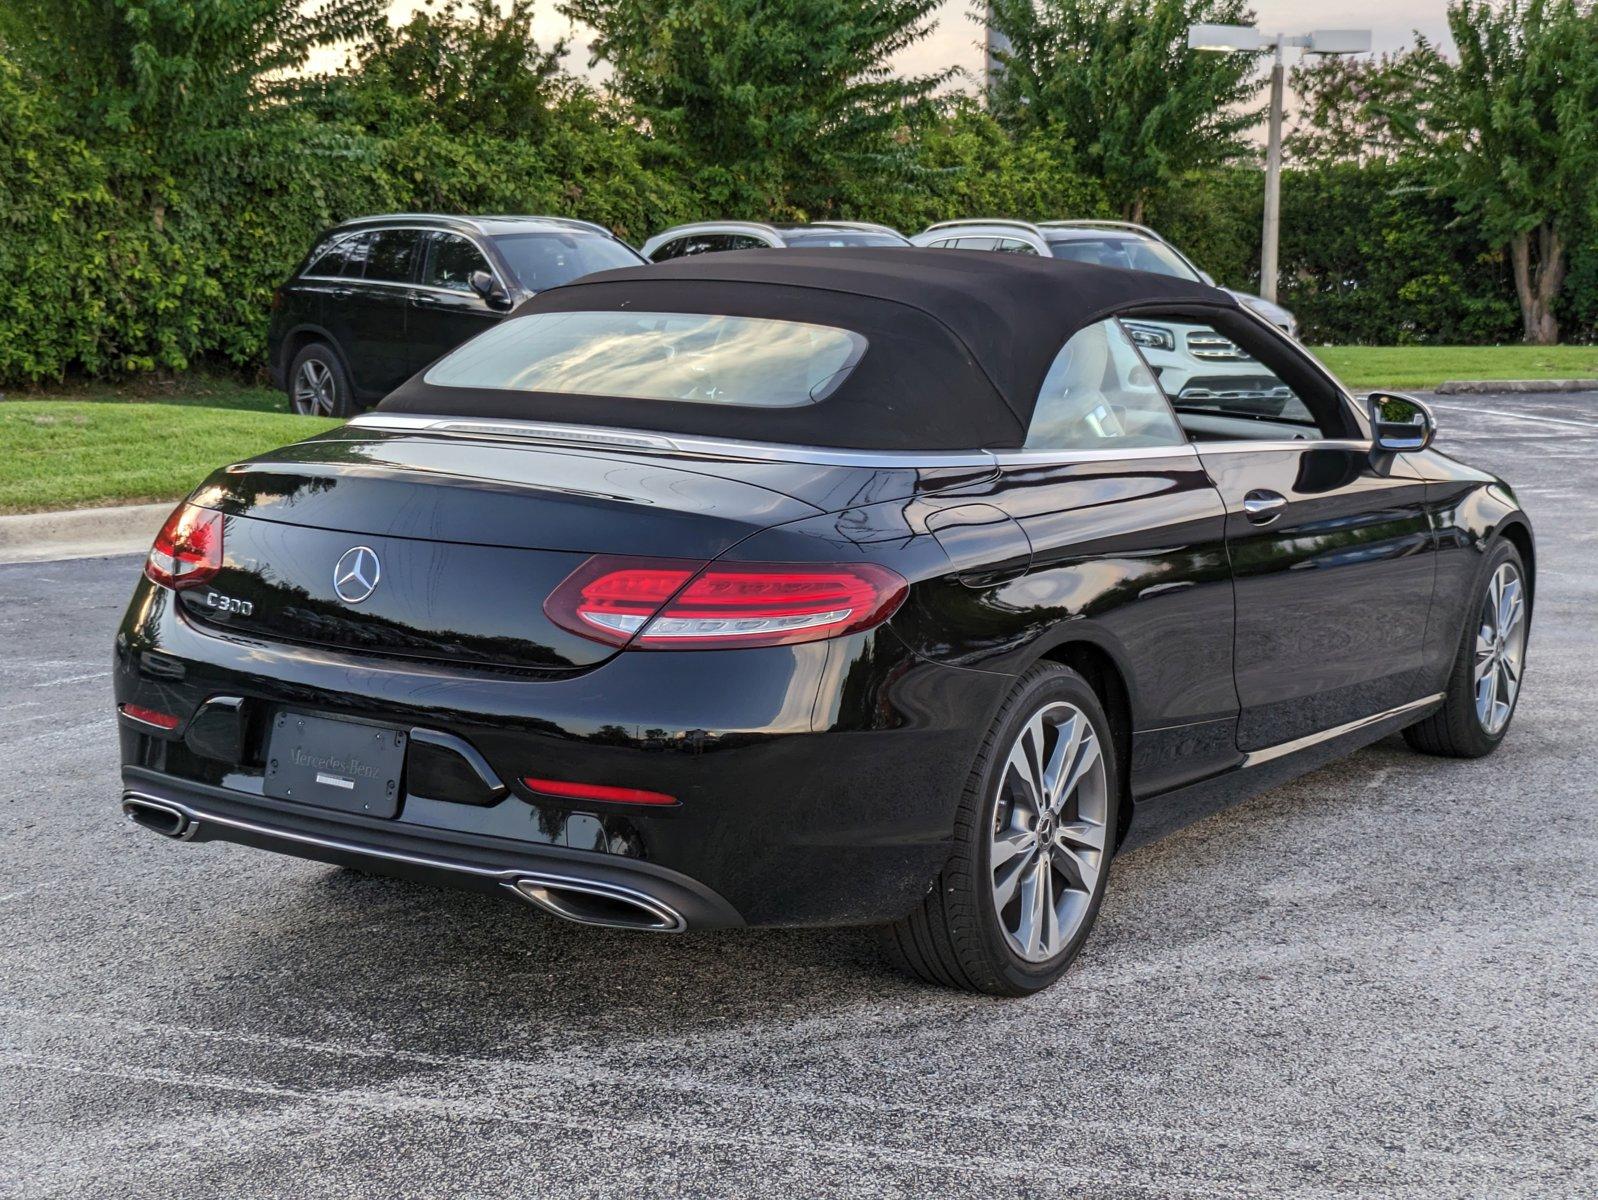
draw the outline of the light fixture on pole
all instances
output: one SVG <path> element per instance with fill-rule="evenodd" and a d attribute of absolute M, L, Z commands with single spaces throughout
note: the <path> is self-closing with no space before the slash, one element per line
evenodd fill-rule
<path fill-rule="evenodd" d="M 1306 53 L 1323 55 L 1365 53 L 1371 49 L 1372 33 L 1368 30 L 1318 30 L 1304 36 L 1268 35 L 1251 26 L 1196 24 L 1188 28 L 1188 47 L 1200 51 L 1258 53 L 1264 51 L 1275 51 L 1270 83 L 1265 199 L 1261 258 L 1260 296 L 1273 303 L 1277 301 L 1279 235 L 1280 231 L 1280 186 L 1285 73 L 1284 48 L 1297 46 Z"/>

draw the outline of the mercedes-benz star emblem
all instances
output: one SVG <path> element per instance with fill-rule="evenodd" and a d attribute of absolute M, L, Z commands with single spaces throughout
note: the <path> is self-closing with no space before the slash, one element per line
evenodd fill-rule
<path fill-rule="evenodd" d="M 358 604 L 369 598 L 378 585 L 381 569 L 378 557 L 371 548 L 363 545 L 351 548 L 338 560 L 333 573 L 333 587 L 340 599 L 350 604 Z"/>

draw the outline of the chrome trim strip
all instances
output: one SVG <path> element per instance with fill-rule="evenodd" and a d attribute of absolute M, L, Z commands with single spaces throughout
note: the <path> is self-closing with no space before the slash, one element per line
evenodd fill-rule
<path fill-rule="evenodd" d="M 1002 466 L 1053 465 L 1068 465 L 1078 463 L 1133 461 L 1147 459 L 1197 458 L 1197 448 L 1191 444 L 1172 446 L 1093 450 L 1004 450 L 991 452 L 995 460 Z"/>
<path fill-rule="evenodd" d="M 1286 742 L 1258 750 L 1245 752 L 1242 768 L 1257 766 L 1400 716 L 1423 709 L 1444 700 L 1444 693 L 1437 693 L 1418 700 Z"/>
<path fill-rule="evenodd" d="M 656 914 L 671 914 L 676 926 L 659 932 L 679 932 L 688 928 L 686 919 L 662 900 L 621 885 L 517 868 L 491 869 L 460 862 L 407 854 L 311 835 L 203 812 L 188 805 L 129 790 L 123 793 L 123 805 L 130 801 L 175 812 L 189 820 L 184 841 L 203 823 L 215 824 L 267 837 L 399 863 L 496 880 L 523 898 L 531 899 L 515 886 L 519 880 L 531 880 L 538 884 L 581 891 L 632 904 Z"/>
<path fill-rule="evenodd" d="M 906 469 L 956 467 L 1040 466 L 1199 457 L 1195 445 L 1076 451 L 1023 450 L 899 451 L 857 450 L 769 443 L 698 436 L 667 435 L 610 427 L 573 426 L 530 421 L 454 419 L 407 414 L 363 413 L 346 422 L 350 427 L 459 436 L 557 442 L 699 456 L 828 465 Z"/>
<path fill-rule="evenodd" d="M 1372 442 L 1354 439 L 1332 439 L 1260 440 L 1239 439 L 1227 441 L 1203 441 L 1194 444 L 1201 457 L 1207 453 L 1217 453 L 1302 451 L 1313 449 L 1326 449 L 1347 450 L 1368 453 L 1372 450 Z"/>
<path fill-rule="evenodd" d="M 668 435 L 610 427 L 571 426 L 527 421 L 460 420 L 404 414 L 368 413 L 351 418 L 347 426 L 457 436 L 517 439 L 522 441 L 563 443 L 709 457 L 791 462 L 803 464 L 903 468 L 957 466 L 994 467 L 996 460 L 994 453 L 982 450 L 928 453 L 853 450 L 754 442 L 694 436 Z"/>

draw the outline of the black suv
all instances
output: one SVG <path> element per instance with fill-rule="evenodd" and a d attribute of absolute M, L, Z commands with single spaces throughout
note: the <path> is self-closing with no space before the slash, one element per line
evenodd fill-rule
<path fill-rule="evenodd" d="M 350 220 L 325 233 L 286 283 L 275 291 L 268 341 L 269 367 L 274 385 L 287 391 L 295 413 L 341 416 L 380 398 L 441 355 L 499 320 L 525 297 L 596 271 L 642 264 L 646 260 L 600 225 L 573 219 L 537 216 L 455 216 L 395 214 Z"/>

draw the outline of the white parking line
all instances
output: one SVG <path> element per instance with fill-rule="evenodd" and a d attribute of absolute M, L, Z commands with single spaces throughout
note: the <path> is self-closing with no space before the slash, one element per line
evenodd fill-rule
<path fill-rule="evenodd" d="M 1588 429 L 1598 432 L 1598 423 L 1549 417 L 1526 413 L 1505 412 L 1501 410 L 1490 409 L 1462 404 L 1455 410 L 1464 413 L 1476 413 L 1500 417 L 1517 421 L 1530 421 Z M 1456 407 L 1450 404 L 1450 408 Z"/>

